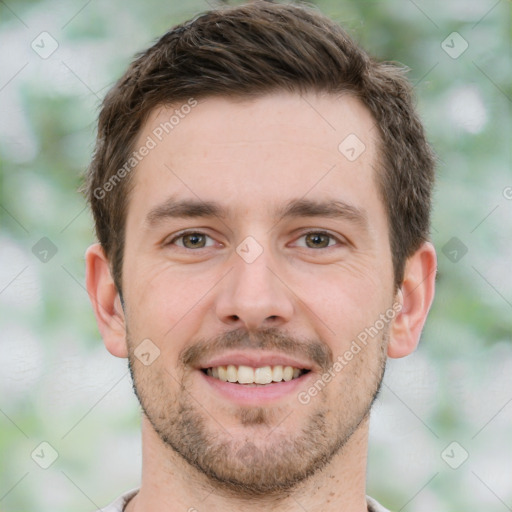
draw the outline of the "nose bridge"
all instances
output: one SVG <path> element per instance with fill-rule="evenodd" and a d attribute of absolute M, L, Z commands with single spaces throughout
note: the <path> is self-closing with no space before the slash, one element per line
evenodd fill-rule
<path fill-rule="evenodd" d="M 217 315 L 223 322 L 244 324 L 245 327 L 252 329 L 273 325 L 287 321 L 291 318 L 293 311 L 293 304 L 289 292 L 284 284 L 276 275 L 276 262 L 267 243 L 264 247 L 254 237 L 249 236 L 238 245 L 232 256 L 233 267 L 217 301 Z"/>
<path fill-rule="evenodd" d="M 271 291 L 274 287 L 271 281 L 275 278 L 270 269 L 272 266 L 272 256 L 267 245 L 266 249 L 253 239 L 240 243 L 233 258 L 235 267 L 233 271 L 233 278 L 236 282 L 238 292 L 242 291 L 257 296 L 258 290 L 267 293 Z"/>

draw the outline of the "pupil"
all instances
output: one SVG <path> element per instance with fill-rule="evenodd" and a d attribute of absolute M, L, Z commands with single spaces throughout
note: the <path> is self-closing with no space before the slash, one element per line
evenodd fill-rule
<path fill-rule="evenodd" d="M 322 247 L 326 247 L 328 243 L 328 238 L 326 235 L 322 234 L 311 234 L 313 235 L 308 235 L 309 241 L 314 245 L 317 247 L 321 246 Z M 323 238 L 323 242 L 322 244 L 322 240 Z"/>
<path fill-rule="evenodd" d="M 194 246 L 200 245 L 202 237 L 202 235 L 198 234 L 190 234 L 185 237 L 185 241 L 190 243 L 188 244 Z M 184 244 L 187 245 L 187 244 L 188 243 Z"/>

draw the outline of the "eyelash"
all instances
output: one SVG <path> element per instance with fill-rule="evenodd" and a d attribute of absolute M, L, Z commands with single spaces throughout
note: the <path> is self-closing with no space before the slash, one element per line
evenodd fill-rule
<path fill-rule="evenodd" d="M 299 239 L 311 234 L 324 235 L 334 240 L 338 243 L 342 245 L 348 245 L 332 234 L 326 231 L 318 230 L 313 230 L 302 233 L 298 238 Z M 211 238 L 209 235 L 203 232 L 195 230 L 190 230 L 181 233 L 176 236 L 169 241 L 164 244 L 165 246 L 172 245 L 178 240 L 188 235 L 194 234 L 199 235 L 205 236 Z M 183 249 L 190 251 L 197 251 L 201 249 L 206 249 L 209 247 L 203 247 L 196 249 L 192 249 L 185 247 L 177 246 Z M 329 245 L 326 247 L 322 247 L 318 249 L 330 249 L 335 247 Z M 318 250 L 314 248 L 302 247 L 307 249 Z"/>

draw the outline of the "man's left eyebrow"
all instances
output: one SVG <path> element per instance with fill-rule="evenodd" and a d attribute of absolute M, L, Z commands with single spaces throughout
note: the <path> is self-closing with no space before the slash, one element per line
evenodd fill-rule
<path fill-rule="evenodd" d="M 300 217 L 324 217 L 345 220 L 356 225 L 364 231 L 368 231 L 368 216 L 365 210 L 339 200 L 325 200 L 321 201 L 302 198 L 290 201 L 276 212 L 276 218 L 280 219 Z"/>

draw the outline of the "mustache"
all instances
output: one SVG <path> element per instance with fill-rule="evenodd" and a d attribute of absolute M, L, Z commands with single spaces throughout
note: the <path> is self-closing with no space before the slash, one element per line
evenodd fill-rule
<path fill-rule="evenodd" d="M 292 337 L 276 328 L 268 328 L 250 332 L 242 328 L 222 333 L 210 339 L 201 339 L 192 345 L 182 350 L 178 356 L 179 360 L 185 367 L 190 365 L 197 366 L 203 361 L 230 349 L 248 349 L 270 350 L 280 352 L 289 356 L 299 356 L 315 363 L 325 372 L 332 366 L 334 360 L 332 351 L 329 346 L 317 339 L 301 338 Z"/>

